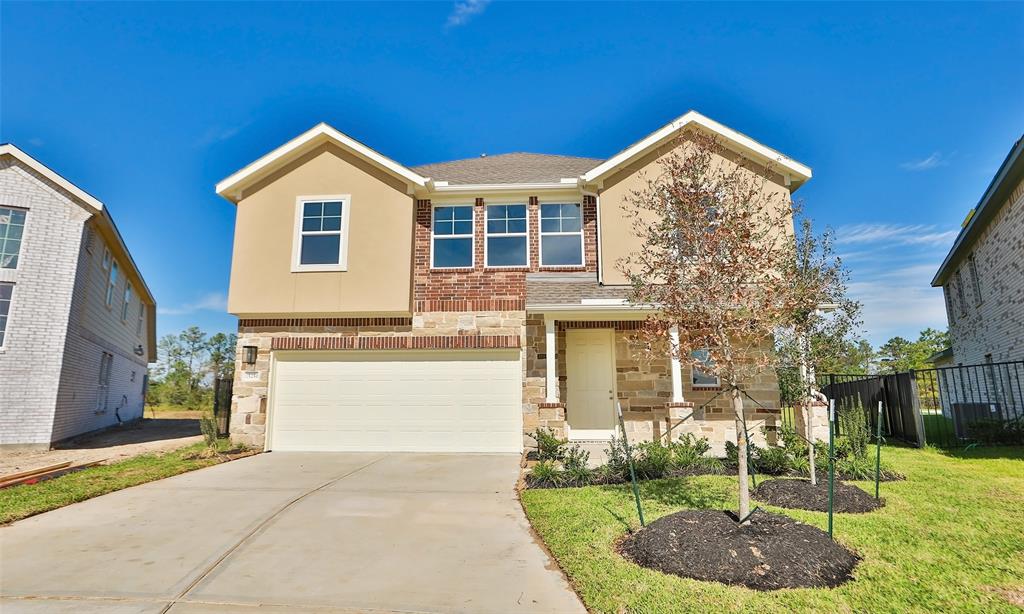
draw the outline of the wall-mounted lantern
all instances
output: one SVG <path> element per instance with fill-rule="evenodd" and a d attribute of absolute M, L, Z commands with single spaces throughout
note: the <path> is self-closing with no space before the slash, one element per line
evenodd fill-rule
<path fill-rule="evenodd" d="M 243 363 L 250 366 L 254 365 L 256 361 L 257 351 L 257 346 L 243 346 Z"/>

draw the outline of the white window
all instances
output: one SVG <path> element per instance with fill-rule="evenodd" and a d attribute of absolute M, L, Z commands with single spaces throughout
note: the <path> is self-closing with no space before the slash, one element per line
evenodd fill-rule
<path fill-rule="evenodd" d="M 112 366 L 113 355 L 106 352 L 102 352 L 98 378 L 95 414 L 102 414 L 106 412 L 108 404 L 109 388 Z"/>
<path fill-rule="evenodd" d="M 521 267 L 528 266 L 528 239 L 527 208 L 525 204 L 486 205 L 486 241 L 485 245 L 486 267 Z"/>
<path fill-rule="evenodd" d="M 965 315 L 967 312 L 967 304 L 965 297 L 964 286 L 961 271 L 959 268 L 955 273 L 955 285 L 957 293 L 957 298 L 960 308 L 961 315 Z"/>
<path fill-rule="evenodd" d="M 20 249 L 22 243 L 26 217 L 26 211 L 19 209 L 0 207 L 0 269 L 17 269 Z"/>
<path fill-rule="evenodd" d="M 293 271 L 343 271 L 347 269 L 347 252 L 350 200 L 348 195 L 301 197 L 297 200 L 296 223 L 296 237 L 293 253 Z"/>
<path fill-rule="evenodd" d="M 4 347 L 10 315 L 13 295 L 14 284 L 10 282 L 0 282 L 0 348 Z"/>
<path fill-rule="evenodd" d="M 129 308 L 131 300 L 132 293 L 132 289 L 131 284 L 126 282 L 123 295 L 123 300 L 121 313 L 121 317 L 123 321 L 127 321 L 129 312 Z"/>
<path fill-rule="evenodd" d="M 117 284 L 118 270 L 118 265 L 116 261 L 111 261 L 108 277 L 108 283 L 106 291 L 105 301 L 107 306 L 111 307 Z"/>
<path fill-rule="evenodd" d="M 540 260 L 541 266 L 580 266 L 584 264 L 581 204 L 540 204 L 540 211 Z"/>
<path fill-rule="evenodd" d="M 720 387 L 720 379 L 716 376 L 694 365 L 692 369 L 692 385 L 694 388 L 711 387 Z M 708 350 L 704 349 L 692 351 L 691 356 L 698 361 L 709 366 L 713 364 Z"/>
<path fill-rule="evenodd" d="M 136 330 L 137 336 L 142 336 L 143 325 L 145 317 L 145 304 L 140 303 L 139 307 L 137 325 Z"/>
<path fill-rule="evenodd" d="M 975 259 L 973 254 L 968 256 L 969 273 L 971 277 L 974 296 L 976 305 L 982 304 L 981 286 Z"/>
<path fill-rule="evenodd" d="M 472 268 L 474 264 L 474 205 L 438 205 L 433 208 L 432 217 L 431 268 Z"/>
<path fill-rule="evenodd" d="M 105 247 L 102 259 L 102 266 L 103 270 L 109 269 L 112 261 L 112 255 L 109 249 Z"/>

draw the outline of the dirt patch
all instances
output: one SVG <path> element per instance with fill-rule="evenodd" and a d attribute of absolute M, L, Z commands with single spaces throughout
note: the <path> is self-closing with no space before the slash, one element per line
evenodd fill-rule
<path fill-rule="evenodd" d="M 143 419 L 135 422 L 57 444 L 56 449 L 39 451 L 5 452 L 0 458 L 0 475 L 40 468 L 59 463 L 70 461 L 76 464 L 85 462 L 102 461 L 107 464 L 143 454 L 169 451 L 202 441 L 198 420 L 188 419 Z"/>
<path fill-rule="evenodd" d="M 752 492 L 750 496 L 761 502 L 780 507 L 824 512 L 828 510 L 828 480 L 819 480 L 817 485 L 812 485 L 809 480 L 797 479 L 776 479 L 760 483 Z M 833 511 L 841 513 L 863 513 L 870 512 L 883 506 L 885 502 L 879 501 L 858 487 L 835 481 L 834 488 Z"/>
<path fill-rule="evenodd" d="M 713 510 L 694 510 L 678 512 L 661 518 L 622 542 L 620 550 L 623 555 L 640 565 L 666 573 L 704 581 L 713 581 L 760 590 L 811 587 L 835 587 L 851 579 L 858 557 L 829 538 L 825 532 L 785 516 L 758 511 L 753 514 L 750 525 L 741 527 L 731 513 Z"/>
<path fill-rule="evenodd" d="M 1019 587 L 1001 588 L 990 587 L 989 590 L 995 593 L 1010 604 L 1020 608 L 1024 608 L 1024 586 Z"/>

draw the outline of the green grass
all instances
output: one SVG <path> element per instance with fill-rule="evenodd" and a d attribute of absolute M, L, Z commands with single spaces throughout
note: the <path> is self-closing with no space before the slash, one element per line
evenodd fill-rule
<path fill-rule="evenodd" d="M 169 404 L 147 404 L 145 407 L 145 417 L 151 417 L 154 415 L 159 416 L 162 414 L 167 414 L 185 412 L 203 412 L 212 414 L 212 406 L 192 407 L 183 405 Z"/>
<path fill-rule="evenodd" d="M 921 450 L 883 447 L 883 457 L 908 480 L 881 484 L 886 507 L 866 515 L 836 515 L 835 537 L 864 558 L 855 571 L 855 580 L 835 589 L 796 589 L 767 592 L 685 579 L 645 569 L 626 561 L 614 551 L 614 542 L 639 526 L 629 485 L 555 490 L 525 490 L 521 497 L 529 518 L 576 587 L 587 607 L 596 612 L 782 612 L 791 610 L 841 612 L 904 612 L 909 611 L 1020 612 L 999 594 L 998 589 L 1024 589 L 1024 448 L 981 448 L 953 455 L 930 449 Z M 735 509 L 736 479 L 718 475 L 650 481 L 640 485 L 648 521 L 678 510 L 694 508 Z M 828 526 L 826 514 L 762 506 L 824 529 Z M 856 483 L 873 494 L 873 483 Z"/>
<path fill-rule="evenodd" d="M 199 443 L 167 453 L 138 456 L 118 463 L 93 467 L 35 484 L 15 486 L 0 490 L 0 524 L 4 524 L 118 490 L 224 462 L 219 457 L 189 458 L 206 450 L 206 444 Z M 231 446 L 226 439 L 217 443 L 220 449 L 224 450 Z"/>

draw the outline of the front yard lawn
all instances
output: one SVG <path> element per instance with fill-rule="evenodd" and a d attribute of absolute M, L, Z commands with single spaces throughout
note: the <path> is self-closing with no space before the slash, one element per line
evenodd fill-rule
<path fill-rule="evenodd" d="M 217 464 L 224 461 L 223 457 L 204 453 L 207 449 L 206 443 L 199 443 L 167 453 L 138 456 L 121 462 L 93 467 L 37 483 L 14 486 L 0 490 L 0 524 L 4 524 L 118 490 Z M 231 446 L 227 440 L 222 440 L 217 443 L 220 450 L 226 450 Z"/>
<path fill-rule="evenodd" d="M 764 592 L 667 575 L 629 563 L 616 552 L 615 542 L 639 525 L 629 484 L 566 489 L 532 489 L 521 492 L 528 517 L 572 581 L 588 608 L 596 612 L 820 611 L 887 612 L 926 611 L 1021 612 L 1015 601 L 1024 597 L 1024 448 L 979 448 L 954 456 L 931 450 L 886 447 L 882 456 L 908 480 L 884 483 L 881 490 L 887 506 L 866 514 L 836 514 L 834 532 L 839 541 L 864 558 L 854 571 L 855 580 L 834 589 L 792 589 Z M 675 511 L 694 508 L 735 509 L 736 479 L 718 475 L 648 481 L 639 485 L 648 522 Z M 764 509 L 789 516 L 826 530 L 827 514 L 760 505 Z M 861 486 L 873 494 L 873 483 L 859 482 Z"/>

